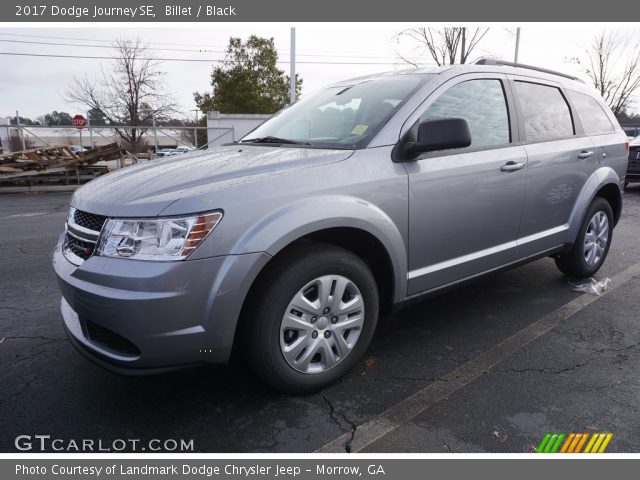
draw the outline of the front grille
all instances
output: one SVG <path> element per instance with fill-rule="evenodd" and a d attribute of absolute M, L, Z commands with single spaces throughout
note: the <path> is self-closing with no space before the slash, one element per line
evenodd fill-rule
<path fill-rule="evenodd" d="M 95 247 L 94 243 L 87 242 L 76 238 L 67 233 L 66 240 L 66 248 L 74 254 L 84 260 L 86 260 L 92 254 Z"/>
<path fill-rule="evenodd" d="M 74 221 L 77 225 L 82 227 L 96 232 L 100 232 L 107 218 L 107 217 L 78 210 L 75 210 L 74 217 Z"/>
<path fill-rule="evenodd" d="M 101 231 L 108 217 L 77 210 L 72 208 L 67 223 L 65 245 L 64 243 L 63 252 L 69 261 L 75 265 L 79 265 L 93 254 Z"/>
<path fill-rule="evenodd" d="M 89 320 L 85 319 L 84 321 L 88 338 L 93 342 L 98 345 L 117 354 L 128 356 L 139 356 L 141 353 L 139 349 L 131 342 L 122 336 Z"/>

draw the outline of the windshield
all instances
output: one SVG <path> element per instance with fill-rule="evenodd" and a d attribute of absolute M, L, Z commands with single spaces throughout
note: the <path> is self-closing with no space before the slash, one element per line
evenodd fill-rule
<path fill-rule="evenodd" d="M 296 144 L 328 148 L 346 148 L 351 149 L 364 147 L 405 101 L 422 85 L 434 76 L 433 74 L 400 75 L 377 77 L 354 84 L 326 88 L 296 103 L 280 112 L 243 138 L 241 142 L 251 143 Z"/>

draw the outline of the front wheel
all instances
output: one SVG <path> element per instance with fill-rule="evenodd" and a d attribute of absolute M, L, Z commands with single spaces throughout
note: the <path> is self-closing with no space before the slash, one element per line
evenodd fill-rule
<path fill-rule="evenodd" d="M 613 233 L 613 214 L 610 204 L 604 198 L 596 197 L 590 206 L 585 216 L 576 240 L 570 251 L 557 257 L 556 264 L 561 271 L 569 277 L 582 278 L 591 277 L 600 269 L 608 253 Z"/>
<path fill-rule="evenodd" d="M 317 243 L 309 243 L 294 247 L 280 257 L 275 258 L 252 293 L 257 297 L 248 299 L 252 304 L 248 311 L 245 351 L 252 369 L 267 383 L 280 390 L 292 393 L 300 393 L 316 391 L 334 382 L 353 368 L 362 357 L 373 336 L 378 318 L 378 289 L 372 273 L 364 261 L 349 251 L 338 247 Z"/>

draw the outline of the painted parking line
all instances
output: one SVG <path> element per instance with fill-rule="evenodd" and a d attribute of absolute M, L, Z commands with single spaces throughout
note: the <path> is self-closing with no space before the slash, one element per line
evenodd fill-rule
<path fill-rule="evenodd" d="M 435 404 L 481 376 L 511 355 L 589 305 L 640 274 L 640 263 L 636 263 L 613 277 L 609 289 L 600 296 L 585 293 L 526 327 L 487 351 L 402 401 L 384 412 L 361 425 L 353 432 L 343 434 L 316 451 L 320 453 L 331 453 L 358 452 L 422 413 Z"/>
<path fill-rule="evenodd" d="M 7 216 L 1 217 L 0 218 L 1 219 L 25 218 L 27 218 L 46 215 L 49 213 L 47 212 L 28 212 L 26 213 L 12 214 Z"/>

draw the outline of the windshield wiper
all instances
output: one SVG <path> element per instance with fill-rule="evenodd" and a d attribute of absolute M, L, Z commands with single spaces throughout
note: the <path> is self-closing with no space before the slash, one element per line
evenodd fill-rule
<path fill-rule="evenodd" d="M 266 137 L 261 137 L 243 140 L 239 143 L 266 143 L 285 144 L 308 145 L 312 145 L 308 142 L 299 141 L 288 139 L 271 136 L 264 136 Z"/>

